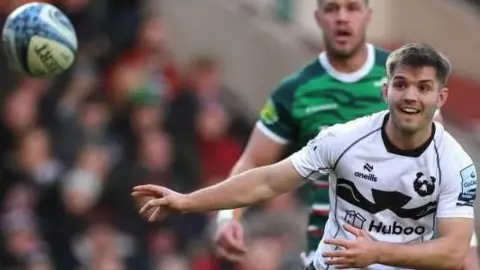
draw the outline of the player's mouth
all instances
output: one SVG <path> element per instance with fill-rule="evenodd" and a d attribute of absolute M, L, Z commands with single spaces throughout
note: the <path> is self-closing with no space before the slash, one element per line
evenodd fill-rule
<path fill-rule="evenodd" d="M 414 115 L 420 113 L 421 111 L 417 109 L 410 107 L 399 107 L 399 110 L 404 113 L 410 115 Z"/>
<path fill-rule="evenodd" d="M 336 30 L 334 34 L 336 42 L 343 43 L 347 42 L 350 37 L 351 39 L 351 37 L 353 33 L 351 31 L 344 29 L 340 29 L 342 30 Z"/>

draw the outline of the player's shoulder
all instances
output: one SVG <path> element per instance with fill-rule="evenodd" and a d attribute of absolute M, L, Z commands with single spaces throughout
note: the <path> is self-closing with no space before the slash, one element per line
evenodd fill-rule
<path fill-rule="evenodd" d="M 387 50 L 377 46 L 374 47 L 375 53 L 375 63 L 377 66 L 381 66 L 384 67 L 391 52 Z"/>
<path fill-rule="evenodd" d="M 446 165 L 450 164 L 460 166 L 465 166 L 469 165 L 473 163 L 470 155 L 466 152 L 464 148 L 451 133 L 446 130 L 442 124 L 435 122 L 436 133 L 434 139 L 435 147 L 439 158 L 441 163 Z"/>
<path fill-rule="evenodd" d="M 307 63 L 303 66 L 297 70 L 282 78 L 280 82 L 273 93 L 273 95 L 280 96 L 292 96 L 296 89 L 305 84 L 306 84 L 317 77 L 322 76 L 326 71 L 322 67 L 319 62 L 317 58 L 315 58 Z"/>
<path fill-rule="evenodd" d="M 389 112 L 385 110 L 365 116 L 343 123 L 334 125 L 323 130 L 319 133 L 318 137 L 330 137 L 334 138 L 335 142 L 346 147 L 353 143 L 374 133 L 380 131 L 385 117 Z"/>

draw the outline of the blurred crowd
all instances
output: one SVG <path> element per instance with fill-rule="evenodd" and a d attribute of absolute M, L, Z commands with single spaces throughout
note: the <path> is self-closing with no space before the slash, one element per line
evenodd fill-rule
<path fill-rule="evenodd" d="M 290 193 L 255 209 L 250 213 L 249 254 L 243 263 L 235 266 L 214 257 L 212 245 L 212 227 L 215 215 L 194 214 L 170 217 L 158 224 L 147 224 L 137 213 L 140 202 L 132 200 L 130 193 L 134 185 L 148 183 L 163 185 L 184 193 L 214 183 L 225 178 L 240 155 L 254 123 L 246 115 L 245 108 L 222 81 L 222 64 L 214 55 L 198 55 L 183 67 L 178 64 L 166 45 L 167 33 L 159 13 L 153 12 L 155 8 L 139 0 L 58 0 L 53 2 L 68 14 L 77 30 L 80 47 L 75 66 L 63 75 L 52 79 L 35 79 L 13 73 L 7 68 L 2 54 L 0 62 L 1 101 L 0 136 L 0 269 L 26 269 L 30 270 L 71 269 L 111 270 L 135 269 L 184 270 L 190 269 L 207 270 L 235 269 L 254 270 L 295 269 L 301 244 L 304 215 L 298 211 L 298 203 Z M 15 7 L 27 1 L 0 0 L 1 21 Z"/>

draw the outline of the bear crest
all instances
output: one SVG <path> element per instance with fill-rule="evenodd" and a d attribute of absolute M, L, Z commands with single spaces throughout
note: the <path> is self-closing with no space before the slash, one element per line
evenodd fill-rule
<path fill-rule="evenodd" d="M 416 178 L 413 183 L 415 192 L 421 196 L 422 197 L 428 196 L 433 194 L 435 189 L 435 185 L 436 179 L 433 177 L 431 175 L 429 179 L 425 178 L 423 173 L 419 172 L 416 174 Z"/>

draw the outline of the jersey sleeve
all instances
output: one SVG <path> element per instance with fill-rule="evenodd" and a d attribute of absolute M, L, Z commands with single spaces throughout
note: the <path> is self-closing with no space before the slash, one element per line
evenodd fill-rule
<path fill-rule="evenodd" d="M 476 198 L 477 176 L 476 170 L 471 158 L 465 152 L 457 153 L 454 150 L 453 153 L 448 153 L 452 158 L 447 162 L 441 163 L 442 176 L 440 186 L 439 203 L 437 213 L 437 218 L 474 218 L 474 203 Z"/>
<path fill-rule="evenodd" d="M 334 136 L 329 127 L 321 132 L 313 139 L 308 142 L 303 148 L 292 155 L 290 159 L 297 172 L 305 179 L 315 181 L 323 178 L 323 176 L 332 172 L 335 162 L 334 160 L 335 152 L 333 148 L 336 144 L 334 141 L 336 137 Z"/>
<path fill-rule="evenodd" d="M 293 100 L 294 84 L 286 82 L 283 82 L 273 93 L 269 98 L 260 113 L 259 119 L 257 122 L 256 127 L 272 140 L 284 144 L 295 139 L 298 130 L 292 114 L 292 106 Z"/>

